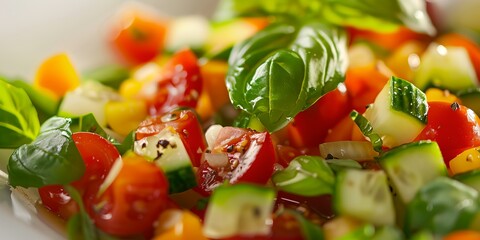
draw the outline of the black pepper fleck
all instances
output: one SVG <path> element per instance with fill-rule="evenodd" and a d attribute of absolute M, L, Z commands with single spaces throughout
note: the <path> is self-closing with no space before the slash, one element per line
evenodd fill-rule
<path fill-rule="evenodd" d="M 460 106 L 457 102 L 453 102 L 450 107 L 452 107 L 450 108 L 454 111 L 457 111 L 460 107 Z"/>

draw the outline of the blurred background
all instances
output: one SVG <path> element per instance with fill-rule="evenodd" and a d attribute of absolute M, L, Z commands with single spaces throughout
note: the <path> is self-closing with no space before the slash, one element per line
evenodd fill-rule
<path fill-rule="evenodd" d="M 109 20 L 113 15 L 128 0 L 44 0 L 40 1 L 24 0 L 0 0 L 0 75 L 15 77 L 21 77 L 31 81 L 36 68 L 44 58 L 59 52 L 67 51 L 75 65 L 81 70 L 89 68 L 113 61 L 113 56 L 107 45 L 106 38 Z M 142 0 L 134 1 L 154 6 L 162 16 L 202 15 L 211 16 L 218 0 Z"/>

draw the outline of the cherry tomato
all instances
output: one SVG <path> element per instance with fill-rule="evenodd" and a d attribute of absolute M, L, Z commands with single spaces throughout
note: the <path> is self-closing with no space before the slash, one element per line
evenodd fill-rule
<path fill-rule="evenodd" d="M 96 192 L 108 173 L 116 159 L 120 158 L 120 154 L 111 142 L 97 134 L 88 132 L 77 132 L 72 134 L 75 144 L 81 155 L 86 167 L 86 170 L 82 178 L 72 183 L 72 184 L 81 194 L 85 200 L 91 199 Z M 58 185 L 44 186 L 38 189 L 43 205 L 54 213 L 65 219 L 67 219 L 75 213 L 78 212 L 78 206 L 71 198 L 62 186 Z"/>
<path fill-rule="evenodd" d="M 203 131 L 201 127 L 198 119 L 194 111 L 187 109 L 182 109 L 184 110 L 177 109 L 164 114 L 160 116 L 149 117 L 141 123 L 136 131 L 136 138 L 137 140 L 157 134 L 167 126 L 173 127 L 180 135 L 192 162 L 193 166 L 198 167 L 202 158 L 202 154 L 206 148 L 206 142 Z"/>
<path fill-rule="evenodd" d="M 299 113 L 288 126 L 289 139 L 291 144 L 296 147 L 311 147 L 318 148 L 319 143 L 322 143 L 327 134 L 329 129 L 334 126 L 337 122 L 350 112 L 351 108 L 347 92 L 346 92 L 343 84 L 342 86 L 326 94 L 322 97 L 313 105 L 304 111 Z"/>
<path fill-rule="evenodd" d="M 162 75 L 156 84 L 156 92 L 151 99 L 147 100 L 148 111 L 150 115 L 159 115 L 169 111 L 177 107 L 188 107 L 195 108 L 201 93 L 203 84 L 199 66 L 196 55 L 190 50 L 186 49 L 178 52 L 166 63 L 162 69 Z"/>
<path fill-rule="evenodd" d="M 157 17 L 138 9 L 123 12 L 121 18 L 116 22 L 116 26 L 113 27 L 110 40 L 114 49 L 123 59 L 132 64 L 137 64 L 147 62 L 155 58 L 159 52 L 163 49 L 165 35 L 167 27 L 167 23 Z"/>
<path fill-rule="evenodd" d="M 201 194 L 209 195 L 214 188 L 226 181 L 232 184 L 239 182 L 246 182 L 264 184 L 269 180 L 274 170 L 275 158 L 275 152 L 269 132 L 257 132 L 253 130 L 231 127 L 224 127 L 220 131 L 212 149 L 212 153 L 227 154 L 228 160 L 225 166 L 211 166 L 207 160 L 202 162 L 197 172 L 197 177 L 199 184 L 197 188 Z"/>
<path fill-rule="evenodd" d="M 427 117 L 428 123 L 422 132 L 417 136 L 416 140 L 424 140 L 428 139 L 437 142 L 442 153 L 446 165 L 449 166 L 450 160 L 467 149 L 478 146 L 480 146 L 480 128 L 479 119 L 475 113 L 466 107 L 455 103 L 451 104 L 446 102 L 429 102 L 429 108 Z"/>
<path fill-rule="evenodd" d="M 135 234 L 147 232 L 153 228 L 153 224 L 158 218 L 161 212 L 169 206 L 168 195 L 168 183 L 161 169 L 152 163 L 148 162 L 142 157 L 135 155 L 127 155 L 123 160 L 123 165 L 120 171 L 111 184 L 103 193 L 95 199 L 95 204 L 92 206 L 95 210 L 93 216 L 94 222 L 99 228 L 107 233 L 117 236 L 130 236 Z"/>

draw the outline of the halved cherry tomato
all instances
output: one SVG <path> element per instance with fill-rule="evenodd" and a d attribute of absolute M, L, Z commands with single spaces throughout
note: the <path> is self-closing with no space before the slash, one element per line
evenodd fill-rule
<path fill-rule="evenodd" d="M 153 59 L 160 53 L 164 46 L 165 35 L 167 27 L 166 21 L 143 10 L 139 9 L 130 9 L 124 11 L 112 29 L 111 36 L 111 42 L 113 47 L 121 57 L 129 63 L 136 64 L 147 62 Z"/>
<path fill-rule="evenodd" d="M 330 128 L 332 127 L 341 119 L 351 111 L 350 102 L 344 84 L 342 86 L 326 94 L 322 97 L 313 105 L 304 111 L 297 114 L 292 122 L 288 126 L 289 139 L 292 146 L 301 147 L 318 148 L 318 145 L 323 142 Z"/>
<path fill-rule="evenodd" d="M 168 195 L 168 183 L 161 169 L 154 164 L 147 161 L 142 157 L 132 154 L 124 157 L 122 168 L 109 187 L 106 188 L 105 192 L 96 198 L 93 207 L 94 211 L 92 217 L 96 226 L 105 232 L 117 236 L 128 236 L 146 232 L 152 229 L 154 223 L 158 218 L 161 212 L 165 210 L 169 204 Z"/>
<path fill-rule="evenodd" d="M 219 185 L 226 181 L 232 184 L 240 182 L 246 182 L 264 184 L 269 180 L 274 170 L 275 158 L 275 152 L 269 132 L 257 132 L 253 130 L 231 127 L 223 127 L 218 136 L 211 151 L 212 153 L 225 154 L 229 157 L 225 166 L 215 167 L 211 166 L 207 160 L 202 163 L 197 172 L 197 177 L 199 185 L 196 190 L 203 194 L 208 195 Z"/>
<path fill-rule="evenodd" d="M 178 109 L 159 116 L 150 117 L 140 123 L 140 124 L 136 131 L 136 140 L 157 134 L 167 126 L 173 127 L 180 135 L 189 155 L 193 165 L 197 167 L 200 165 L 202 154 L 206 148 L 206 142 L 202 128 L 196 115 L 191 109 L 184 109 L 182 110 Z"/>
<path fill-rule="evenodd" d="M 477 77 L 480 81 L 480 46 L 468 38 L 460 34 L 455 33 L 451 33 L 442 36 L 435 41 L 438 43 L 446 46 L 450 46 L 463 47 L 468 53 L 468 54 L 473 66 L 474 66 Z"/>
<path fill-rule="evenodd" d="M 162 77 L 157 82 L 156 87 L 156 91 L 152 98 L 147 99 L 148 110 L 150 115 L 159 115 L 169 111 L 177 107 L 188 107 L 195 108 L 201 93 L 203 84 L 199 66 L 197 58 L 191 50 L 186 49 L 178 52 L 166 63 L 162 69 Z"/>
<path fill-rule="evenodd" d="M 111 142 L 97 134 L 88 132 L 78 132 L 71 134 L 77 148 L 79 151 L 86 166 L 86 170 L 82 178 L 72 183 L 73 186 L 80 192 L 83 197 L 84 201 L 88 200 L 92 198 L 91 194 L 96 194 L 96 192 L 108 173 L 116 159 L 120 158 L 120 154 Z M 39 194 L 43 205 L 54 213 L 65 219 L 67 219 L 78 211 L 78 206 L 71 198 L 68 193 L 64 190 L 63 186 L 55 185 L 38 188 Z"/>
<path fill-rule="evenodd" d="M 480 121 L 477 115 L 473 111 L 462 105 L 455 103 L 451 104 L 446 102 L 429 102 L 429 108 L 427 118 L 428 121 L 426 126 L 422 132 L 417 136 L 416 140 L 424 140 L 428 139 L 437 142 L 441 151 L 445 162 L 448 168 L 450 160 L 465 150 L 473 147 L 480 146 Z"/>

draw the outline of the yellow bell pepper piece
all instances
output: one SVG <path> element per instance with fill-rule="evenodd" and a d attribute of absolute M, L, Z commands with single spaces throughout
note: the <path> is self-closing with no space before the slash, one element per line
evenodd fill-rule
<path fill-rule="evenodd" d="M 480 147 L 476 147 L 464 151 L 458 155 L 449 162 L 450 170 L 453 175 L 465 172 L 476 169 L 480 169 Z"/>
<path fill-rule="evenodd" d="M 460 104 L 461 104 L 461 100 L 455 95 L 451 93 L 447 90 L 443 90 L 436 88 L 430 88 L 425 92 L 427 99 L 427 101 L 431 102 L 438 101 L 451 103 L 456 102 Z"/>
<path fill-rule="evenodd" d="M 122 101 L 114 101 L 108 102 L 105 106 L 105 115 L 106 121 L 108 125 L 114 131 L 124 136 L 131 132 L 133 130 L 137 128 L 141 121 L 145 119 L 147 115 L 147 108 L 145 102 L 137 100 L 126 100 Z"/>
<path fill-rule="evenodd" d="M 34 81 L 34 86 L 35 86 L 50 93 L 57 99 L 58 99 L 65 95 L 66 92 L 74 89 L 79 86 L 80 82 L 80 78 L 75 69 L 69 58 L 66 53 L 62 53 L 53 56 L 47 59 L 41 64 L 37 70 Z"/>

